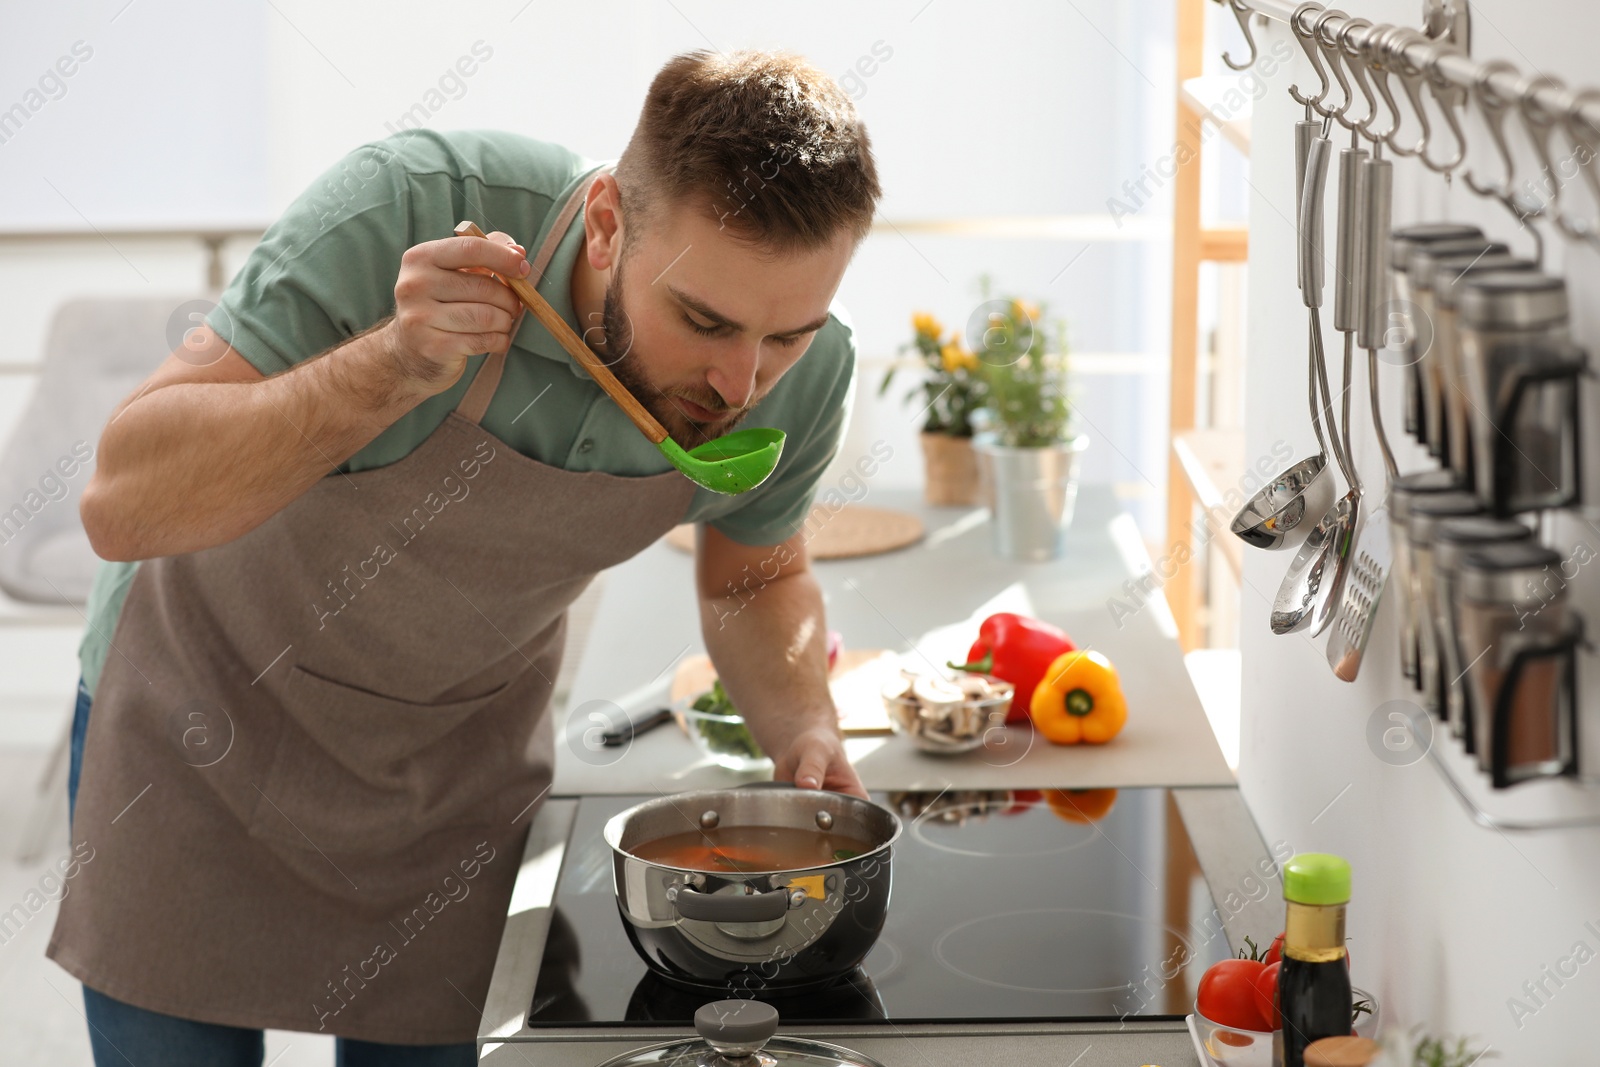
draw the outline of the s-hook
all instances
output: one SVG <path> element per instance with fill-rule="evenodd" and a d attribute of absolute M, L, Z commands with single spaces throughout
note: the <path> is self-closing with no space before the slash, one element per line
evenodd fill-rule
<path fill-rule="evenodd" d="M 1218 0 L 1219 3 L 1225 3 L 1233 13 L 1249 48 L 1249 58 L 1243 62 L 1235 61 L 1229 53 L 1224 53 L 1222 57 L 1224 63 L 1230 68 L 1237 71 L 1248 69 L 1254 65 L 1258 55 L 1258 51 L 1249 22 L 1251 10 L 1245 0 Z"/>
<path fill-rule="evenodd" d="M 1310 62 L 1321 84 L 1320 91 L 1313 97 L 1306 96 L 1293 84 L 1287 91 L 1296 102 L 1311 108 L 1325 117 L 1329 112 L 1321 106 L 1321 102 L 1332 86 L 1323 65 L 1319 48 L 1311 38 L 1310 33 L 1302 24 L 1304 15 L 1313 10 L 1322 11 L 1321 5 L 1308 0 L 1299 4 L 1289 18 L 1288 23 L 1295 38 Z"/>

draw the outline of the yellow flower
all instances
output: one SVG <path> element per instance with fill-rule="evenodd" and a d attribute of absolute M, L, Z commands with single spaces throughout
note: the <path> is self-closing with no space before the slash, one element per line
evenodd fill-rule
<path fill-rule="evenodd" d="M 1039 308 L 1037 304 L 1014 298 L 1011 302 L 1011 314 L 1013 318 L 1019 321 L 1025 320 L 1036 323 L 1039 316 Z"/>
<path fill-rule="evenodd" d="M 943 331 L 942 325 L 932 314 L 924 312 L 916 312 L 912 317 L 914 328 L 918 336 L 937 341 Z"/>
<path fill-rule="evenodd" d="M 941 363 L 946 373 L 952 373 L 959 369 L 975 369 L 977 365 L 977 360 L 974 354 L 962 348 L 958 342 L 952 341 L 941 347 Z"/>

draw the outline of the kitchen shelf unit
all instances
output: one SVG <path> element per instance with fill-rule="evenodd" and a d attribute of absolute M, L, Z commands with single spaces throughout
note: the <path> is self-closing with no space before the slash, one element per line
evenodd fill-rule
<path fill-rule="evenodd" d="M 1209 511 L 1223 500 L 1218 474 L 1234 477 L 1243 467 L 1243 435 L 1236 427 L 1203 425 L 1199 414 L 1201 378 L 1208 371 L 1202 360 L 1200 323 L 1201 271 L 1206 264 L 1244 264 L 1249 256 L 1247 226 L 1206 226 L 1202 217 L 1202 162 L 1205 146 L 1204 123 L 1218 128 L 1223 139 L 1248 157 L 1250 142 L 1249 107 L 1230 110 L 1217 106 L 1222 96 L 1238 79 L 1203 73 L 1208 0 L 1177 0 L 1176 51 L 1177 85 L 1175 155 L 1188 161 L 1177 167 L 1174 179 L 1168 458 L 1166 549 L 1178 558 L 1205 558 L 1205 547 L 1193 537 L 1196 504 Z M 1218 546 L 1233 582 L 1222 582 L 1218 569 L 1183 565 L 1163 588 L 1185 653 L 1208 646 L 1226 595 L 1236 602 L 1241 552 L 1227 541 L 1226 530 L 1216 531 L 1207 544 Z M 1212 372 L 1211 387 L 1237 385 Z"/>

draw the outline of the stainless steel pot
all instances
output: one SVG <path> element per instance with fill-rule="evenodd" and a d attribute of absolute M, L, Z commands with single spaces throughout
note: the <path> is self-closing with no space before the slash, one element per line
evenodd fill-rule
<path fill-rule="evenodd" d="M 892 847 L 902 830 L 900 818 L 883 806 L 845 794 L 789 788 L 748 788 L 683 792 L 646 801 L 611 818 L 602 833 L 613 854 L 614 887 L 621 917 L 632 944 L 650 968 L 671 983 L 727 991 L 789 991 L 823 985 L 851 971 L 867 955 L 882 930 L 889 900 Z M 866 842 L 872 847 L 860 855 L 823 866 L 764 873 L 745 873 L 677 868 L 638 858 L 632 850 L 645 843 L 679 833 L 732 826 L 761 826 L 837 832 Z"/>

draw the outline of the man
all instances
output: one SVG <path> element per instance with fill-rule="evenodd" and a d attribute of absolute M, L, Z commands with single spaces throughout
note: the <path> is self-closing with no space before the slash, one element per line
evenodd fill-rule
<path fill-rule="evenodd" d="M 547 709 L 568 606 L 597 571 L 629 558 L 682 520 L 700 523 L 696 572 L 706 647 L 783 780 L 858 793 L 826 688 L 823 607 L 800 532 L 817 479 L 839 444 L 855 360 L 850 330 L 828 308 L 880 195 L 868 138 L 849 100 L 831 80 L 792 55 L 694 53 L 670 60 L 651 85 L 636 131 L 613 173 L 558 147 L 502 133 L 412 131 L 358 149 L 297 200 L 265 236 L 191 345 L 173 355 L 108 422 L 81 514 L 103 566 L 91 603 L 71 774 L 74 838 L 88 847 L 48 953 L 82 981 L 97 1064 L 260 1064 L 263 1027 L 335 1033 L 342 1064 L 472 1063 L 472 1045 L 526 828 L 551 781 L 552 730 Z M 685 448 L 745 421 L 787 431 L 787 450 L 770 480 L 741 497 L 710 495 L 677 473 L 493 274 L 528 277 Z M 750 599 L 740 580 L 749 568 L 776 575 Z M 494 231 L 489 239 L 450 236 L 462 218 Z"/>

